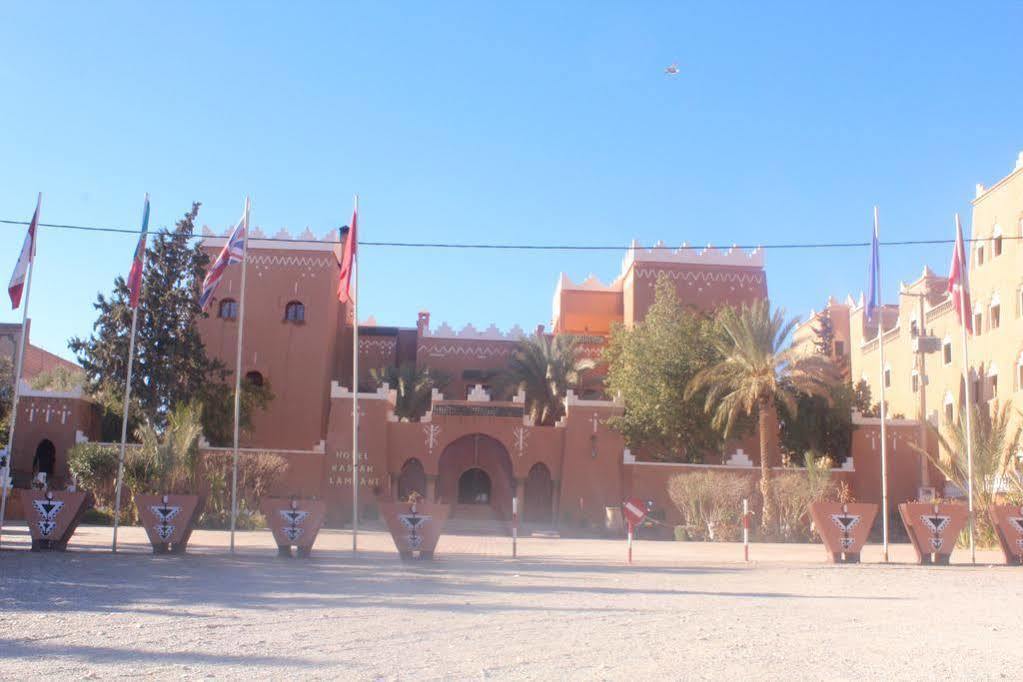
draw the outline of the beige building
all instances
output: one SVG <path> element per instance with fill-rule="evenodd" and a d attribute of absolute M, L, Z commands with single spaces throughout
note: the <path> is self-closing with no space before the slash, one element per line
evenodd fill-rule
<path fill-rule="evenodd" d="M 975 333 L 969 340 L 971 399 L 981 404 L 1009 400 L 1023 409 L 1023 242 L 1023 153 L 1019 154 L 1014 171 L 988 188 L 977 184 L 970 225 L 963 228 L 970 237 L 970 290 Z M 918 419 L 922 409 L 929 423 L 942 426 L 957 416 L 965 399 L 963 376 L 963 334 L 947 291 L 947 262 L 938 275 L 926 266 L 916 280 L 901 284 L 899 301 L 885 306 L 883 342 L 885 359 L 884 380 L 889 413 L 892 418 Z M 849 297 L 843 305 L 830 301 L 825 310 L 833 319 L 837 340 L 848 322 L 848 342 L 843 344 L 853 382 L 863 379 L 869 384 L 873 401 L 879 401 L 881 376 L 877 324 L 866 323 L 862 298 L 856 303 Z M 813 328 L 820 313 L 812 313 L 793 336 L 797 344 L 805 345 L 812 342 Z M 951 214 L 945 232 L 952 238 L 954 226 Z M 917 351 L 921 346 L 927 351 L 922 356 Z"/>

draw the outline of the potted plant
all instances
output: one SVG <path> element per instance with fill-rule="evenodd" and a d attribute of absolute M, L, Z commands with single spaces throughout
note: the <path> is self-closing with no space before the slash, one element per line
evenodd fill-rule
<path fill-rule="evenodd" d="M 406 561 L 416 558 L 425 559 L 432 559 L 444 525 L 450 512 L 450 505 L 426 500 L 418 492 L 412 492 L 406 501 L 378 501 L 378 506 L 392 536 L 401 558 Z"/>
<path fill-rule="evenodd" d="M 1021 429 L 1011 424 L 1010 402 L 994 403 L 987 410 L 978 405 L 971 406 L 971 438 L 967 438 L 965 411 L 942 433 L 932 427 L 940 446 L 938 455 L 926 454 L 947 480 L 964 493 L 969 489 L 967 442 L 972 446 L 975 523 L 975 540 L 981 546 L 1000 545 L 1007 564 L 1020 564 L 1023 552 L 1023 514 L 1019 503 L 1023 502 L 1023 488 L 1016 459 L 1021 440 Z M 940 505 L 930 511 L 934 517 L 930 522 L 924 520 L 922 530 L 926 537 L 931 525 L 941 524 L 940 516 L 947 513 L 962 516 L 962 510 L 949 509 L 950 505 Z M 999 494 L 1008 491 L 1010 500 L 1017 504 L 1000 503 Z M 951 553 L 954 536 L 944 544 Z M 952 531 L 945 529 L 945 536 Z M 966 505 L 954 505 L 966 509 Z M 945 554 L 944 563 L 949 559 Z"/>
<path fill-rule="evenodd" d="M 90 493 L 78 491 L 73 487 L 63 491 L 53 491 L 46 489 L 33 489 L 20 491 L 22 509 L 30 531 L 32 551 L 51 550 L 64 551 L 84 514 L 93 504 L 93 498 Z"/>
<path fill-rule="evenodd" d="M 200 410 L 198 404 L 177 405 L 169 416 L 167 427 L 160 433 L 148 422 L 135 432 L 140 445 L 126 462 L 126 477 L 132 489 L 139 518 L 146 531 L 155 553 L 184 553 L 191 533 L 202 509 L 203 498 L 197 494 L 199 457 L 198 442 L 202 432 Z"/>
<path fill-rule="evenodd" d="M 279 556 L 292 557 L 291 547 L 295 546 L 299 558 L 308 558 L 312 548 L 326 515 L 326 504 L 323 500 L 273 497 L 262 497 L 260 503 L 260 509 L 263 514 L 277 544 Z"/>

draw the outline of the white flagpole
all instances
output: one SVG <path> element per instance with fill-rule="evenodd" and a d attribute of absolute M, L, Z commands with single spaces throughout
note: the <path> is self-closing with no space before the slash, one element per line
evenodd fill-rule
<path fill-rule="evenodd" d="M 879 349 L 880 369 L 880 412 L 881 426 L 880 430 L 881 446 L 881 471 L 882 491 L 883 557 L 885 562 L 889 562 L 889 524 L 888 501 L 886 420 L 887 415 L 885 389 L 885 366 L 883 340 L 883 319 L 884 315 L 883 298 L 881 291 L 881 274 L 880 259 L 878 255 L 876 266 L 876 273 L 875 290 L 877 294 L 878 318 L 878 329 L 877 336 Z M 874 227 L 875 239 L 879 241 L 878 234 L 878 208 L 874 206 Z"/>
<path fill-rule="evenodd" d="M 358 263 L 357 244 L 353 244 L 352 266 L 354 271 L 351 276 L 355 281 L 355 296 L 351 297 L 353 310 L 353 374 L 352 378 L 353 390 L 352 445 L 352 489 L 353 493 L 352 544 L 353 553 L 357 552 L 358 520 L 359 454 L 359 418 L 358 395 L 359 388 L 358 381 L 359 374 L 358 363 L 359 345 L 358 324 L 358 299 L 361 294 L 358 285 Z M 355 221 L 358 221 L 358 195 L 355 194 Z M 358 238 L 350 230 L 349 238 Z"/>
<path fill-rule="evenodd" d="M 7 480 L 11 472 L 14 453 L 13 448 L 24 356 L 27 332 L 28 311 L 35 257 L 36 245 L 39 235 L 37 223 L 32 242 L 25 289 L 23 313 L 19 344 L 15 367 L 14 384 L 7 452 L 7 465 L 0 473 L 0 544 L 2 544 L 2 532 L 6 509 L 8 490 Z M 37 206 L 35 215 L 39 215 L 41 207 L 41 191 L 37 198 Z"/>
<path fill-rule="evenodd" d="M 114 520 L 112 540 L 112 552 L 117 553 L 117 542 L 121 504 L 124 466 L 126 451 L 126 444 L 132 376 L 138 312 L 138 304 L 133 309 L 128 355 L 122 421 L 122 430 L 117 474 L 115 488 L 115 499 Z M 146 192 L 144 204 L 148 205 L 150 195 Z M 139 283 L 140 289 L 144 281 L 144 277 Z"/>
<path fill-rule="evenodd" d="M 961 228 L 959 213 L 955 214 L 956 238 L 960 272 L 960 311 L 962 334 L 963 356 L 963 366 L 965 410 L 967 461 L 967 471 L 968 477 L 967 484 L 969 520 L 969 541 L 971 556 L 971 563 L 976 564 L 975 547 L 975 531 L 973 481 L 972 428 L 972 409 L 969 372 L 970 368 L 968 350 L 967 315 L 973 312 L 966 309 L 967 288 L 968 284 L 967 275 L 967 258 L 965 250 L 965 242 L 960 242 Z M 958 248 L 961 243 L 963 248 Z"/>
<path fill-rule="evenodd" d="M 241 270 L 241 287 L 239 307 L 235 378 L 234 413 L 232 480 L 231 499 L 230 552 L 235 553 L 235 541 L 236 523 L 238 511 L 237 490 L 239 451 L 240 392 L 241 386 L 242 350 L 244 325 L 247 251 L 249 236 L 249 223 L 250 201 L 246 198 L 243 220 L 243 227 L 244 233 Z"/>

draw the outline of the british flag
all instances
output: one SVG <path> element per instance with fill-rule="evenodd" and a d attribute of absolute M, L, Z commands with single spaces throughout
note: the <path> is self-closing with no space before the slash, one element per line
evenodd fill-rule
<path fill-rule="evenodd" d="M 242 218 L 231 233 L 226 243 L 204 279 L 199 300 L 200 305 L 203 310 L 207 308 L 223 276 L 230 265 L 242 262 L 245 255 L 249 212 L 249 205 L 247 200 Z"/>

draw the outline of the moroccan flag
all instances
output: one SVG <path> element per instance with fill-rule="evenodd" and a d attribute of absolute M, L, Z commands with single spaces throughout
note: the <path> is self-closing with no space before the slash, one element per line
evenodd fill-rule
<path fill-rule="evenodd" d="M 146 250 L 146 244 L 150 211 L 149 193 L 145 197 L 141 233 L 136 248 L 127 281 L 130 294 L 130 307 L 133 309 L 137 308 L 141 291 L 144 262 Z"/>
<path fill-rule="evenodd" d="M 948 280 L 947 290 L 951 295 L 955 311 L 960 324 L 964 325 L 967 331 L 972 334 L 974 330 L 972 324 L 972 311 L 970 299 L 967 262 L 961 225 L 958 214 L 956 214 L 956 237 Z"/>
<path fill-rule="evenodd" d="M 41 192 L 37 199 L 37 205 L 26 235 L 19 257 L 9 283 L 9 294 L 13 309 L 17 309 L 20 305 L 23 291 L 29 267 L 34 258 L 36 232 L 38 225 L 41 203 Z"/>
<path fill-rule="evenodd" d="M 357 228 L 358 198 L 356 197 L 354 209 L 348 236 L 343 248 L 340 269 L 338 289 L 338 300 L 343 303 L 354 301 L 354 296 L 351 290 L 351 278 L 356 260 L 357 242 Z"/>

